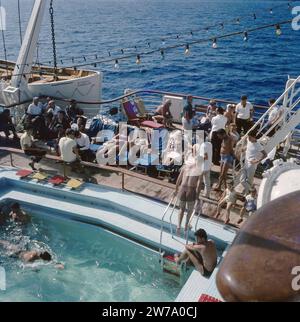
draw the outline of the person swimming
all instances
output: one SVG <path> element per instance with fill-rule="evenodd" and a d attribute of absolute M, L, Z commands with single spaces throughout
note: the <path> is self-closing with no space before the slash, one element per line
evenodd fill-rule
<path fill-rule="evenodd" d="M 11 211 L 9 215 L 10 218 L 15 222 L 23 224 L 27 224 L 30 220 L 29 214 L 28 216 L 22 209 L 21 210 L 20 204 L 16 202 L 11 205 Z"/>
<path fill-rule="evenodd" d="M 40 250 L 25 250 L 20 247 L 20 246 L 16 245 L 4 240 L 0 240 L 0 246 L 2 246 L 5 250 L 9 252 L 9 256 L 11 257 L 15 257 L 21 260 L 25 263 L 32 263 L 41 260 L 45 262 L 53 262 L 53 260 L 52 256 L 48 251 Z M 60 269 L 64 269 L 64 265 L 60 263 L 55 263 L 55 268 Z"/>

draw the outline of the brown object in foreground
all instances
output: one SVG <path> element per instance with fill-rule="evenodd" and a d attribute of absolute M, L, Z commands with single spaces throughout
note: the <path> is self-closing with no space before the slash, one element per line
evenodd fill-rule
<path fill-rule="evenodd" d="M 300 301 L 300 291 L 293 290 L 292 283 L 296 276 L 292 274 L 293 267 L 300 266 L 300 190 L 284 196 L 273 201 L 258 210 L 256 214 L 250 217 L 239 233 L 224 260 L 217 275 L 217 286 L 221 294 L 226 301 Z M 299 278 L 296 284 L 300 284 Z"/>

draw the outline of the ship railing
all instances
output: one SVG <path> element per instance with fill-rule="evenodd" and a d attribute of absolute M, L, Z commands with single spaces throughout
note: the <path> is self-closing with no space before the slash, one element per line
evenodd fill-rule
<path fill-rule="evenodd" d="M 245 159 L 245 151 L 247 143 L 248 134 L 254 130 L 259 138 L 259 141 L 264 145 L 266 153 L 268 153 L 282 141 L 271 140 L 273 135 L 270 135 L 275 128 L 277 133 L 279 131 L 283 132 L 281 136 L 277 134 L 278 140 L 282 139 L 282 135 L 286 135 L 287 136 L 297 128 L 298 124 L 295 123 L 291 129 L 290 122 L 294 117 L 298 117 L 298 110 L 300 102 L 300 75 L 298 78 L 289 81 L 286 89 L 273 105 L 266 110 L 258 119 L 248 132 L 241 139 L 236 146 L 236 150 L 239 155 L 239 163 L 234 165 L 233 171 L 233 175 L 237 184 L 239 171 L 243 167 Z M 281 106 L 283 113 L 272 126 L 268 126 L 268 119 L 270 114 L 277 106 Z"/>

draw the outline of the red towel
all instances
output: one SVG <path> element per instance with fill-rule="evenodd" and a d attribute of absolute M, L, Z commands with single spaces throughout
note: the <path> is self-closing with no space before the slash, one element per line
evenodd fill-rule
<path fill-rule="evenodd" d="M 58 185 L 62 184 L 65 180 L 65 178 L 61 176 L 55 176 L 49 179 L 49 183 L 50 183 L 54 185 Z"/>
<path fill-rule="evenodd" d="M 213 297 L 206 294 L 202 294 L 199 299 L 198 302 L 222 302 L 222 301 L 218 299 Z"/>
<path fill-rule="evenodd" d="M 15 174 L 18 176 L 22 178 L 26 177 L 32 174 L 33 172 L 34 171 L 28 170 L 22 169 L 24 170 L 20 170 Z"/>

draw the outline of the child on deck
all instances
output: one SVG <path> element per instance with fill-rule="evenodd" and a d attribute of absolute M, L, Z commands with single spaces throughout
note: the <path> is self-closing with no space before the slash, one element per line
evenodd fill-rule
<path fill-rule="evenodd" d="M 240 212 L 240 218 L 237 223 L 238 224 L 242 223 L 243 221 L 244 214 L 247 213 L 250 215 L 257 210 L 257 192 L 255 188 L 253 188 L 249 191 L 251 192 L 246 196 L 244 205 Z"/>
<path fill-rule="evenodd" d="M 217 209 L 216 218 L 220 217 L 221 209 L 223 206 L 223 205 L 227 204 L 226 209 L 226 215 L 225 224 L 229 224 L 230 222 L 230 212 L 232 207 L 236 202 L 237 198 L 237 194 L 235 190 L 234 191 L 233 183 L 229 183 L 227 186 L 227 187 L 219 201 Z"/>

